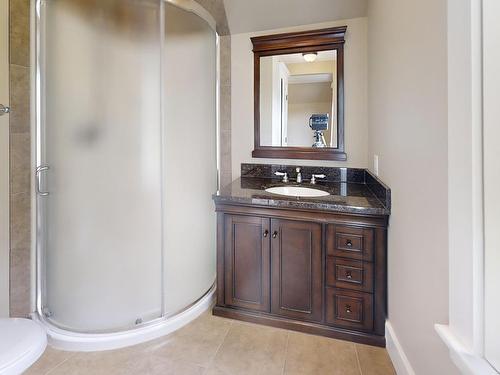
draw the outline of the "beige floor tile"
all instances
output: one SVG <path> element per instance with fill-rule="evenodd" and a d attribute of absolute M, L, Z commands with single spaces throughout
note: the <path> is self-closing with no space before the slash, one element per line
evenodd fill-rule
<path fill-rule="evenodd" d="M 85 374 L 100 375 L 124 375 L 147 374 L 147 370 L 150 366 L 150 359 L 147 354 L 128 349 L 99 352 L 87 353 L 79 353 L 61 364 L 47 374 L 54 375 L 81 375 Z"/>
<path fill-rule="evenodd" d="M 391 361 L 386 349 L 363 345 L 356 344 L 356 348 L 362 373 L 364 375 L 395 375 L 396 373 L 394 369 Z"/>
<path fill-rule="evenodd" d="M 44 375 L 62 363 L 76 354 L 77 353 L 71 352 L 59 351 L 48 347 L 38 361 L 29 368 L 24 374 L 27 375 Z"/>
<path fill-rule="evenodd" d="M 47 373 L 41 366 L 47 362 L 38 363 L 25 374 L 32 375 L 44 374 L 53 375 L 80 375 L 84 374 L 101 375 L 195 375 L 202 375 L 206 369 L 191 363 L 167 360 L 145 352 L 141 352 L 130 349 L 124 349 L 120 350 L 110 351 L 95 353 L 78 353 L 55 366 Z M 52 359 L 56 356 L 65 352 L 55 352 L 51 354 Z"/>
<path fill-rule="evenodd" d="M 320 375 L 324 374 L 333 375 L 360 375 L 360 371 L 357 360 L 355 348 L 353 343 L 331 339 L 323 337 L 308 335 L 294 332 L 290 332 L 286 360 L 285 371 L 284 373 L 288 375 Z"/>
<path fill-rule="evenodd" d="M 188 362 L 196 364 L 202 367 L 207 367 L 214 357 L 218 349 L 222 344 L 230 328 L 232 321 L 217 317 L 212 316 L 211 313 L 206 313 L 190 324 L 176 332 L 164 338 L 159 339 L 146 344 L 139 348 L 149 353 L 167 360 Z"/>
<path fill-rule="evenodd" d="M 225 375 L 240 375 L 244 374 L 253 375 L 265 375 L 282 374 L 285 360 L 288 331 L 257 325 L 235 322 L 229 332 L 206 375 L 224 374 Z"/>
<path fill-rule="evenodd" d="M 200 366 L 190 363 L 178 361 L 169 361 L 158 357 L 152 356 L 151 363 L 151 375 L 203 375 L 206 369 Z"/>
<path fill-rule="evenodd" d="M 27 371 L 27 375 L 137 375 L 283 375 L 391 375 L 395 374 L 391 361 L 385 349 L 357 344 L 242 322 L 233 321 L 213 316 L 209 313 L 204 313 L 201 317 L 182 329 L 167 337 L 133 347 L 113 351 L 90 353 L 78 353 L 62 352 L 48 348 L 40 360 Z"/>

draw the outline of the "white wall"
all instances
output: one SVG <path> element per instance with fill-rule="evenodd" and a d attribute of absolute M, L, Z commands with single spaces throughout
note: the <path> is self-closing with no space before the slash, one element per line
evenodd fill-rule
<path fill-rule="evenodd" d="M 281 163 L 301 165 L 316 165 L 354 167 L 368 167 L 368 161 L 367 148 L 368 144 L 367 107 L 367 18 L 357 18 L 346 20 L 255 33 L 233 34 L 231 39 L 232 109 L 232 164 L 233 178 L 240 177 L 240 165 L 247 162 L 262 163 Z M 344 72 L 345 82 L 345 146 L 348 158 L 347 162 L 315 161 L 268 159 L 255 159 L 250 156 L 254 147 L 253 84 L 253 53 L 250 38 L 259 35 L 332 27 L 342 25 L 348 25 L 346 37 L 345 52 L 345 68 Z"/>
<path fill-rule="evenodd" d="M 473 275 L 470 268 L 473 263 L 473 259 L 471 250 L 473 245 L 473 207 L 472 203 L 473 189 L 472 183 L 473 163 L 473 148 L 471 128 L 472 116 L 472 84 L 471 77 L 472 67 L 470 35 L 471 31 L 470 10 L 469 0 L 454 0 L 449 2 L 448 11 L 449 15 L 448 20 L 448 59 L 449 63 L 448 78 L 449 95 L 448 99 L 449 111 L 448 143 L 449 165 L 449 253 L 450 271 L 450 311 L 460 311 L 459 315 L 450 313 L 450 326 L 454 328 L 455 333 L 466 346 L 473 347 L 473 298 Z"/>
<path fill-rule="evenodd" d="M 262 30 L 267 30 L 273 28 L 281 28 L 299 25 L 354 18 L 366 16 L 367 0 L 343 0 L 339 1 L 325 0 L 285 0 L 223 0 L 228 18 L 230 29 L 234 34 Z"/>
<path fill-rule="evenodd" d="M 388 241 L 389 293 L 389 321 L 415 373 L 429 375 L 451 375 L 459 372 L 451 362 L 446 348 L 434 330 L 434 323 L 448 323 L 448 218 L 447 79 L 447 11 L 446 0 L 395 1 L 387 0 L 370 0 L 368 12 L 369 104 L 369 155 L 379 154 L 380 178 L 391 187 L 393 198 Z"/>
<path fill-rule="evenodd" d="M 480 4 L 474 0 L 448 0 L 448 148 L 449 256 L 450 281 L 449 302 L 449 326 L 452 337 L 448 337 L 446 341 L 459 341 L 466 351 L 482 352 L 483 340 L 481 330 L 478 330 L 477 323 L 482 320 L 482 264 L 483 260 L 482 237 L 482 176 L 481 103 L 480 30 L 475 31 L 479 24 L 480 14 L 474 15 L 472 3 Z"/>
<path fill-rule="evenodd" d="M 274 92 L 273 88 L 274 84 L 274 62 L 272 57 L 262 59 L 260 66 L 261 85 L 260 90 L 260 99 L 261 121 L 261 141 L 263 145 L 273 145 L 273 117 L 274 101 Z"/>
<path fill-rule="evenodd" d="M 331 113 L 331 102 L 306 102 L 304 103 L 289 103 L 288 120 L 288 145 L 291 147 L 310 147 L 314 141 L 313 132 L 308 125 L 309 124 L 309 120 L 312 114 L 321 113 Z M 330 145 L 330 132 L 324 132 L 326 142 Z"/>
<path fill-rule="evenodd" d="M 500 184 L 500 170 L 499 165 L 500 131 L 499 125 L 500 109 L 498 102 L 500 86 L 500 73 L 498 69 L 500 62 L 500 45 L 499 41 L 500 27 L 498 20 L 500 13 L 500 3 L 496 0 L 484 0 L 484 85 L 484 186 L 485 252 L 485 358 L 500 372 L 500 243 L 500 233 L 498 229 L 500 221 L 500 199 L 498 195 L 498 188 Z"/>

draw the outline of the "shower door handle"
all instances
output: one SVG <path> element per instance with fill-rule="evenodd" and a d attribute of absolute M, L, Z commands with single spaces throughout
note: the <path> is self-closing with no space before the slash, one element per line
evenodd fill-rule
<path fill-rule="evenodd" d="M 36 193 L 41 196 L 48 196 L 49 194 L 49 192 L 44 192 L 40 190 L 41 182 L 41 176 L 42 172 L 48 171 L 51 168 L 48 166 L 41 166 L 36 168 Z"/>

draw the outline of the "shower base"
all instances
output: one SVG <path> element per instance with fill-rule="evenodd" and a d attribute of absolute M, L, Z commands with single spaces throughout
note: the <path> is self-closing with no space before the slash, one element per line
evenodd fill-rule
<path fill-rule="evenodd" d="M 168 318 L 161 318 L 151 322 L 147 323 L 140 327 L 125 331 L 113 333 L 95 334 L 76 333 L 56 327 L 45 318 L 38 313 L 32 314 L 32 319 L 38 322 L 46 329 L 49 345 L 57 350 L 87 352 L 118 349 L 143 343 L 169 334 L 181 328 L 189 323 L 211 308 L 215 301 L 215 284 L 209 291 L 195 303 L 176 315 Z"/>

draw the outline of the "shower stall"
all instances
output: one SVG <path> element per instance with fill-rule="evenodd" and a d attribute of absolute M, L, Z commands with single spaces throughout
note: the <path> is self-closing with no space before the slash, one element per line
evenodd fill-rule
<path fill-rule="evenodd" d="M 217 190 L 218 162 L 217 152 L 218 40 L 213 19 L 200 5 L 190 0 L 37 0 L 35 4 L 36 71 L 34 75 L 35 104 L 34 135 L 34 228 L 36 248 L 36 316 L 46 327 L 53 344 L 61 349 L 78 350 L 112 349 L 136 343 L 168 333 L 186 323 L 210 306 L 215 276 L 215 215 L 210 196 Z"/>

